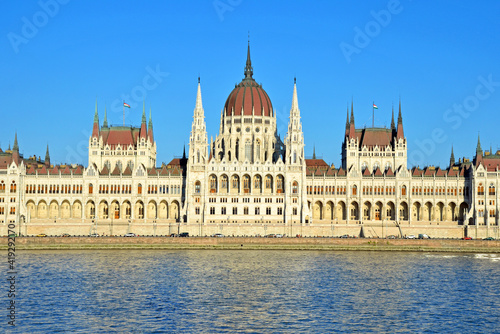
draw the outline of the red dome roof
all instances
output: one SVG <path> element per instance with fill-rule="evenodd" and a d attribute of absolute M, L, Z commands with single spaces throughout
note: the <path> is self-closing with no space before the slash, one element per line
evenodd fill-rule
<path fill-rule="evenodd" d="M 269 97 L 262 87 L 256 83 L 253 79 L 248 79 L 246 78 L 234 88 L 227 99 L 224 107 L 226 116 L 232 116 L 234 109 L 234 115 L 241 116 L 243 108 L 243 115 L 249 116 L 253 115 L 258 116 L 272 116 L 272 105 Z"/>
<path fill-rule="evenodd" d="M 226 116 L 232 116 L 234 111 L 235 116 L 247 115 L 248 116 L 273 116 L 272 106 L 270 98 L 261 86 L 254 81 L 253 76 L 253 69 L 251 65 L 250 54 L 250 46 L 248 46 L 246 66 L 244 71 L 245 77 L 233 90 L 229 95 L 226 101 L 224 108 Z"/>

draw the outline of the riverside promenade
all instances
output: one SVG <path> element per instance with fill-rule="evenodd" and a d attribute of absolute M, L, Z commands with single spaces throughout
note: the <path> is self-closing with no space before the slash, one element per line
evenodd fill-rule
<path fill-rule="evenodd" d="M 468 240 L 446 239 L 388 239 L 366 238 L 299 238 L 230 237 L 100 237 L 15 237 L 15 250 L 60 250 L 83 249 L 156 249 L 174 250 L 183 249 L 208 250 L 212 249 L 247 250 L 313 250 L 336 251 L 400 251 L 423 252 L 455 252 L 478 253 L 500 253 L 500 240 Z M 0 247 L 7 249 L 8 237 L 2 237 L 3 241 Z"/>

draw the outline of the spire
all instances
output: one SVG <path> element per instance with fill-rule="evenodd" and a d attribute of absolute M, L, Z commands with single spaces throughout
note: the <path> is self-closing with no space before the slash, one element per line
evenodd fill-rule
<path fill-rule="evenodd" d="M 353 109 L 353 101 L 351 101 L 351 115 L 349 125 L 349 138 L 354 138 L 355 134 L 355 123 Z"/>
<path fill-rule="evenodd" d="M 253 74 L 253 69 L 251 64 L 250 53 L 250 43 L 248 39 L 247 59 L 246 62 L 246 66 L 244 71 L 245 79 L 254 79 L 252 78 Z"/>
<path fill-rule="evenodd" d="M 453 144 L 451 150 L 450 163 L 450 167 L 454 166 L 455 162 L 454 152 L 453 149 Z"/>
<path fill-rule="evenodd" d="M 143 108 L 142 119 L 140 131 L 140 138 L 146 138 L 147 136 L 146 116 L 145 111 L 145 101 L 143 101 Z"/>
<path fill-rule="evenodd" d="M 92 137 L 95 138 L 99 137 L 99 120 L 98 113 L 97 100 L 96 98 L 95 112 L 93 126 Z"/>
<path fill-rule="evenodd" d="M 297 93 L 296 82 L 296 78 L 294 78 L 294 87 L 293 91 L 292 106 L 292 110 L 294 111 L 298 111 L 298 100 Z"/>
<path fill-rule="evenodd" d="M 19 149 L 17 137 L 17 132 L 15 133 L 15 137 L 14 144 L 12 150 L 13 151 L 19 152 Z"/>
<path fill-rule="evenodd" d="M 349 134 L 349 128 L 350 124 L 349 115 L 349 108 L 347 104 L 346 118 L 345 135 L 346 136 L 350 135 Z"/>
<path fill-rule="evenodd" d="M 195 109 L 195 113 L 202 111 L 203 111 L 202 102 L 201 90 L 200 77 L 198 77 L 198 84 L 196 102 Z"/>
<path fill-rule="evenodd" d="M 402 121 L 401 104 L 401 100 L 399 100 L 399 111 L 398 118 L 397 131 L 396 135 L 398 140 L 400 139 L 404 139 L 404 134 Z"/>
<path fill-rule="evenodd" d="M 106 105 L 105 107 L 105 111 L 104 116 L 103 127 L 107 128 L 108 126 L 107 118 L 107 114 Z"/>
<path fill-rule="evenodd" d="M 50 165 L 50 157 L 49 150 L 49 146 L 47 143 L 47 146 L 45 158 L 45 165 Z"/>
<path fill-rule="evenodd" d="M 186 154 L 185 145 L 184 143 L 183 154 L 182 159 L 186 159 Z"/>
<path fill-rule="evenodd" d="M 354 124 L 355 120 L 354 122 L 353 106 L 353 100 L 351 103 L 351 115 L 350 124 Z"/>
<path fill-rule="evenodd" d="M 482 150 L 480 140 L 480 136 L 478 132 L 478 140 L 477 144 L 476 153 L 478 153 L 482 155 Z"/>
<path fill-rule="evenodd" d="M 149 115 L 148 132 L 148 138 L 150 141 L 152 145 L 154 141 L 153 132 L 153 125 L 151 113 L 151 109 L 150 107 Z"/>
<path fill-rule="evenodd" d="M 393 130 L 397 129 L 396 128 L 394 120 L 394 108 L 392 105 L 392 112 L 391 125 L 391 129 Z"/>
<path fill-rule="evenodd" d="M 313 155 L 312 159 L 316 159 L 315 146 L 314 144 L 313 149 Z"/>

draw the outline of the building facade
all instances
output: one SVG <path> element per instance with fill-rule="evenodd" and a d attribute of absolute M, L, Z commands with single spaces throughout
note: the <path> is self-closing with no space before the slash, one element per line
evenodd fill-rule
<path fill-rule="evenodd" d="M 42 233 L 56 235 L 64 233 L 79 235 L 91 234 L 120 235 L 129 232 L 151 235 L 166 235 L 183 231 L 202 236 L 217 233 L 232 235 L 261 235 L 276 233 L 288 235 L 332 236 L 345 234 L 375 237 L 410 234 L 420 232 L 436 236 L 460 237 L 466 235 L 499 237 L 498 199 L 500 152 L 483 151 L 479 139 L 474 159 L 455 159 L 452 151 L 448 169 L 430 166 L 422 169 L 407 166 L 407 147 L 400 101 L 396 123 L 393 110 L 391 128 L 355 128 L 354 105 L 348 110 L 342 149 L 342 164 L 338 169 L 315 156 L 306 159 L 296 81 L 293 87 L 288 129 L 283 140 L 277 133 L 275 112 L 268 93 L 254 80 L 249 45 L 243 79 L 230 93 L 221 112 L 219 133 L 208 141 L 200 80 L 198 84 L 188 153 L 158 167 L 151 114 L 147 123 L 145 107 L 140 127 L 109 126 L 105 112 L 101 126 L 96 104 L 92 134 L 89 139 L 88 166 L 51 164 L 48 146 L 45 159 L 20 156 L 17 135 L 12 149 L 0 150 L 0 227 L 5 236 L 8 224 L 15 224 L 16 232 L 23 235 Z"/>

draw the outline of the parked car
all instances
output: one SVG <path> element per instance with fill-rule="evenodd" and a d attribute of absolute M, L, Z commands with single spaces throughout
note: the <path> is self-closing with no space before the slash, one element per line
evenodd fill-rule
<path fill-rule="evenodd" d="M 276 234 L 269 234 L 264 237 L 268 238 L 275 238 L 276 236 Z"/>
<path fill-rule="evenodd" d="M 179 234 L 179 237 L 189 237 L 189 233 L 187 232 L 183 232 Z"/>
<path fill-rule="evenodd" d="M 410 239 L 416 239 L 416 236 L 414 235 L 409 235 L 405 238 Z"/>
<path fill-rule="evenodd" d="M 39 234 L 38 233 L 37 237 L 47 237 L 47 235 L 43 233 Z"/>
<path fill-rule="evenodd" d="M 418 237 L 418 239 L 430 239 L 430 237 L 426 234 L 419 234 Z"/>
<path fill-rule="evenodd" d="M 276 234 L 275 237 L 278 238 L 282 238 L 285 237 L 281 234 Z"/>
<path fill-rule="evenodd" d="M 386 238 L 391 239 L 395 239 L 398 238 L 394 235 L 390 235 Z"/>
<path fill-rule="evenodd" d="M 495 240 L 495 238 L 491 237 L 487 237 L 482 240 Z"/>
<path fill-rule="evenodd" d="M 127 233 L 123 236 L 126 237 L 135 237 L 138 236 L 134 233 Z"/>
<path fill-rule="evenodd" d="M 212 236 L 214 237 L 224 237 L 224 235 L 220 233 L 217 233 Z"/>
<path fill-rule="evenodd" d="M 60 236 L 62 237 L 70 237 L 70 234 L 66 233 L 65 233 Z"/>
<path fill-rule="evenodd" d="M 465 237 L 463 237 L 462 240 L 471 240 L 474 238 L 467 236 Z"/>
<path fill-rule="evenodd" d="M 88 235 L 91 237 L 99 237 L 99 234 L 95 233 Z"/>
<path fill-rule="evenodd" d="M 175 233 L 172 233 L 168 236 L 171 237 L 178 237 L 179 235 Z"/>
<path fill-rule="evenodd" d="M 349 238 L 351 237 L 347 234 L 340 236 L 340 238 Z"/>

